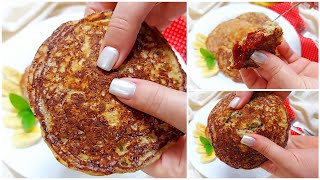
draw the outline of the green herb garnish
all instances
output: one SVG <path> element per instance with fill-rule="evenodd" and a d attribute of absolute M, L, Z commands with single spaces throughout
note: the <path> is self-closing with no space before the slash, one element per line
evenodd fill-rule
<path fill-rule="evenodd" d="M 208 156 L 212 154 L 213 150 L 213 148 L 210 141 L 206 138 L 202 136 L 199 137 L 201 143 L 202 143 L 206 151 L 206 153 Z"/>
<path fill-rule="evenodd" d="M 27 101 L 22 97 L 13 93 L 10 93 L 9 96 L 10 101 L 13 106 L 17 109 L 18 113 L 18 115 L 21 119 L 22 126 L 25 132 L 27 133 L 31 131 L 37 122 L 31 109 Z"/>
<path fill-rule="evenodd" d="M 207 64 L 207 66 L 210 70 L 214 65 L 215 63 L 215 59 L 214 55 L 207 50 L 203 48 L 200 48 L 200 52 Z"/>

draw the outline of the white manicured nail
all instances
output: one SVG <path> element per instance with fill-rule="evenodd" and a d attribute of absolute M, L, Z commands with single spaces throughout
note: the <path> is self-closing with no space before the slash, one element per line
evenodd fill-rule
<path fill-rule="evenodd" d="M 109 93 L 114 94 L 112 95 L 118 96 L 122 98 L 128 99 L 135 93 L 136 85 L 133 83 L 132 82 L 121 79 L 113 79 L 110 85 L 109 89 Z"/>
<path fill-rule="evenodd" d="M 249 136 L 244 135 L 241 140 L 241 143 L 248 146 L 253 146 L 256 140 L 253 138 Z"/>
<path fill-rule="evenodd" d="M 268 59 L 266 55 L 258 51 L 256 51 L 252 54 L 251 59 L 253 60 L 257 63 L 260 64 L 264 64 L 267 59 Z"/>
<path fill-rule="evenodd" d="M 97 66 L 107 71 L 110 71 L 115 64 L 119 56 L 119 54 L 118 50 L 112 47 L 107 46 L 107 47 L 104 48 L 100 54 L 97 62 Z"/>
<path fill-rule="evenodd" d="M 230 103 L 229 106 L 233 108 L 236 108 L 238 105 L 240 101 L 240 98 L 239 97 L 235 97 Z"/>

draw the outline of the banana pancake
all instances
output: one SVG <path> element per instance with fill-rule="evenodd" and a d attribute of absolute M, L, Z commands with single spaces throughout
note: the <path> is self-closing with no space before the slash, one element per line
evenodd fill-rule
<path fill-rule="evenodd" d="M 39 48 L 28 72 L 28 97 L 33 111 L 41 126 L 43 137 L 58 161 L 67 167 L 93 175 L 104 175 L 137 171 L 159 159 L 163 151 L 176 142 L 183 133 L 170 125 L 149 115 L 129 107 L 118 101 L 116 97 L 108 93 L 109 85 L 114 78 L 133 77 L 152 81 L 176 90 L 185 91 L 185 75 L 173 51 L 161 34 L 156 30 L 143 23 L 134 46 L 126 61 L 116 70 L 107 72 L 96 66 L 101 43 L 111 18 L 112 12 L 103 12 L 90 15 L 78 21 L 70 21 L 61 25 Z"/>

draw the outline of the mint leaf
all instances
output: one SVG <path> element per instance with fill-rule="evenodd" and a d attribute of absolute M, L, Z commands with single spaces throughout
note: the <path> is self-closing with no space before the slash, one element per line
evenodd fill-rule
<path fill-rule="evenodd" d="M 26 133 L 30 132 L 36 123 L 36 120 L 32 112 L 31 111 L 29 112 L 25 112 L 22 117 L 22 124 L 23 128 Z"/>
<path fill-rule="evenodd" d="M 18 112 L 18 117 L 22 118 L 23 117 L 27 114 L 30 113 L 32 113 L 31 109 L 27 109 L 29 110 L 23 110 Z"/>
<path fill-rule="evenodd" d="M 200 48 L 200 52 L 203 57 L 213 57 L 213 55 L 207 50 L 203 48 Z"/>
<path fill-rule="evenodd" d="M 202 136 L 199 137 L 201 142 L 203 145 L 207 145 L 207 144 L 211 145 L 210 141 L 204 137 Z"/>
<path fill-rule="evenodd" d="M 211 155 L 213 151 L 213 147 L 212 146 L 207 144 L 208 145 L 204 145 L 205 151 L 206 149 L 206 154 L 209 155 Z"/>
<path fill-rule="evenodd" d="M 202 136 L 198 137 L 200 138 L 200 140 L 204 147 L 206 151 L 207 156 L 208 155 L 211 155 L 213 151 L 213 148 L 210 141 L 206 138 Z"/>
<path fill-rule="evenodd" d="M 10 93 L 9 96 L 10 101 L 13 106 L 19 111 L 25 110 L 29 110 L 30 108 L 30 107 L 27 101 L 22 97 L 13 93 Z"/>
<path fill-rule="evenodd" d="M 207 66 L 210 70 L 214 65 L 215 63 L 215 59 L 214 55 L 207 50 L 203 48 L 200 48 L 200 52 L 204 59 L 207 63 Z"/>
<path fill-rule="evenodd" d="M 212 58 L 209 59 L 209 58 L 205 61 L 207 62 L 207 66 L 210 70 L 214 65 L 214 59 L 210 59 Z"/>

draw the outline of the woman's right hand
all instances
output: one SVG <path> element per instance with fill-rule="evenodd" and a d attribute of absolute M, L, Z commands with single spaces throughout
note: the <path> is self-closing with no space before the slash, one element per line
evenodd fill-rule
<path fill-rule="evenodd" d="M 318 177 L 318 137 L 306 136 L 290 136 L 288 142 L 286 149 L 279 146 L 267 138 L 256 134 L 248 134 L 243 137 L 243 139 L 250 139 L 249 143 L 242 140 L 241 142 L 246 145 L 254 149 L 264 155 L 269 160 L 261 165 L 261 169 L 262 168 L 274 175 L 279 177 L 296 178 L 300 178 L 305 177 L 314 178 Z"/>
<path fill-rule="evenodd" d="M 270 160 L 261 165 L 262 168 L 276 176 L 281 177 L 318 177 L 318 137 L 304 136 L 289 136 L 288 143 L 286 149 L 279 146 L 267 138 L 263 136 L 256 134 L 247 134 L 242 138 L 241 143 L 254 149 L 262 154 Z M 229 106 L 236 109 L 240 109 L 241 108 L 250 101 L 253 92 L 246 92 L 236 92 L 235 98 L 231 101 Z M 282 99 L 285 100 L 290 93 L 291 92 L 273 92 L 277 95 Z"/>
<path fill-rule="evenodd" d="M 259 89 L 318 89 L 318 63 L 309 60 L 301 57 L 296 54 L 290 47 L 288 43 L 284 41 L 277 47 L 278 51 L 283 58 L 282 59 L 268 52 L 264 51 L 255 51 L 251 57 L 260 67 L 256 69 L 241 69 L 240 73 L 244 82 L 248 88 Z"/>

